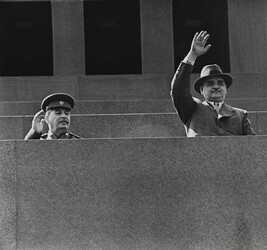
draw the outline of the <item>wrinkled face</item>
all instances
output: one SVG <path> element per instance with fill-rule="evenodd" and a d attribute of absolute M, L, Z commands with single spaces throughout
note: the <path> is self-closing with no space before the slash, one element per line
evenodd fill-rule
<path fill-rule="evenodd" d="M 200 88 L 200 91 L 203 96 L 204 96 L 205 100 L 213 102 L 220 102 L 224 101 L 225 97 L 227 93 L 227 88 L 224 79 L 223 79 L 220 77 L 216 77 L 208 79 L 207 79 Z"/>
<path fill-rule="evenodd" d="M 45 115 L 45 120 L 48 125 L 50 130 L 55 133 L 56 131 L 61 130 L 67 131 L 69 129 L 70 123 L 70 111 L 66 109 L 57 109 L 53 110 L 48 110 Z"/>

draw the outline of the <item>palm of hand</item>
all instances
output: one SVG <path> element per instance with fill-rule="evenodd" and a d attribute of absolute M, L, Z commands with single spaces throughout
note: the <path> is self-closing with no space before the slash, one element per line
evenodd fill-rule
<path fill-rule="evenodd" d="M 210 44 L 205 47 L 206 44 L 209 38 L 209 34 L 205 31 L 201 31 L 200 33 L 196 33 L 193 39 L 191 46 L 191 52 L 198 56 L 202 55 L 208 51 L 211 46 Z"/>
<path fill-rule="evenodd" d="M 198 54 L 203 54 L 205 52 L 205 48 L 202 42 L 196 41 L 193 42 L 192 51 Z"/>
<path fill-rule="evenodd" d="M 35 121 L 34 124 L 34 130 L 38 132 L 42 132 L 44 125 L 42 120 L 39 119 Z"/>
<path fill-rule="evenodd" d="M 41 133 L 43 129 L 44 125 L 44 118 L 43 120 L 42 115 L 43 111 L 40 111 L 36 113 L 33 119 L 32 123 L 32 127 L 36 132 Z"/>

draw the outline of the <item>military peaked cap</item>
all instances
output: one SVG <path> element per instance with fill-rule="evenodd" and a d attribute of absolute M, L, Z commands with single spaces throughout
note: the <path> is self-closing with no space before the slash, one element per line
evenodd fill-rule
<path fill-rule="evenodd" d="M 70 110 L 74 108 L 74 104 L 75 104 L 74 98 L 70 95 L 65 93 L 54 93 L 44 98 L 44 99 L 41 104 L 41 110 L 42 108 L 45 112 L 52 109 L 56 109 L 58 108 L 62 109 L 66 109 Z"/>

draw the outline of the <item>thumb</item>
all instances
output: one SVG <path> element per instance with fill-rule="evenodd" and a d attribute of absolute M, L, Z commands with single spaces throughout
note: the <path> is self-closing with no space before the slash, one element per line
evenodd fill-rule
<path fill-rule="evenodd" d="M 205 52 L 206 52 L 211 48 L 211 44 L 208 44 L 205 48 Z"/>

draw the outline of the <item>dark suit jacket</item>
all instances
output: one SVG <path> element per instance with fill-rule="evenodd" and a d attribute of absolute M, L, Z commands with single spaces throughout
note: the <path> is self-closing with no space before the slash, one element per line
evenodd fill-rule
<path fill-rule="evenodd" d="M 224 103 L 223 104 L 219 113 L 221 118 L 218 118 L 217 112 L 205 101 L 203 102 L 196 98 L 192 97 L 190 90 L 190 77 L 193 67 L 193 66 L 182 62 L 179 66 L 177 72 L 176 72 L 172 81 L 171 92 L 173 103 L 186 129 L 186 133 L 188 137 L 201 136 L 211 136 L 234 135 L 250 135 L 255 133 L 251 127 L 251 124 L 247 116 L 247 111 L 232 107 Z"/>

